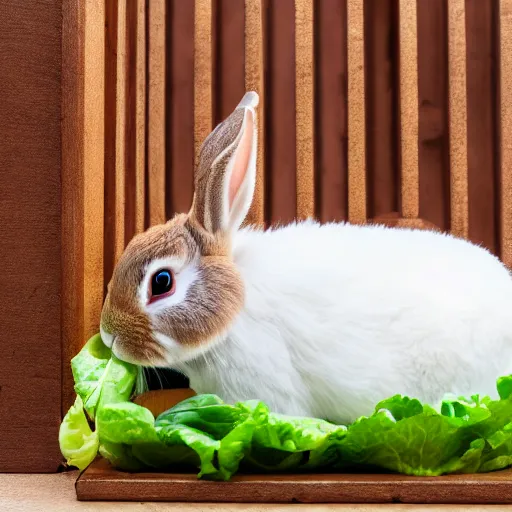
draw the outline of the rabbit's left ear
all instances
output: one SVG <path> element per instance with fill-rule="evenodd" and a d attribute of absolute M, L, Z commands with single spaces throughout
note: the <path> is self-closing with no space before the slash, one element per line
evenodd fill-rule
<path fill-rule="evenodd" d="M 260 100 L 256 92 L 248 92 L 231 115 L 215 128 L 205 141 L 201 149 L 195 174 L 195 191 L 192 212 L 201 225 L 212 234 L 219 232 L 232 232 L 238 229 L 249 211 L 254 192 L 256 176 L 257 134 L 257 122 L 255 110 Z"/>

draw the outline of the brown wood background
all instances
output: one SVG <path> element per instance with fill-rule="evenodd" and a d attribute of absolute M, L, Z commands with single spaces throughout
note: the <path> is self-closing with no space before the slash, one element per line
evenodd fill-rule
<path fill-rule="evenodd" d="M 105 280 L 109 280 L 115 243 L 114 197 L 124 200 L 124 241 L 129 240 L 137 229 L 168 218 L 175 212 L 188 211 L 193 193 L 194 115 L 204 118 L 204 112 L 195 113 L 194 108 L 194 1 L 156 0 L 139 11 L 136 1 L 127 3 L 124 41 L 119 41 L 119 7 L 110 2 L 107 13 L 106 98 L 105 205 L 113 214 L 105 216 Z M 499 253 L 500 249 L 497 86 L 498 50 L 496 35 L 499 4 L 494 0 L 468 0 L 464 1 L 467 57 L 467 103 L 469 238 Z M 348 219 L 348 193 L 347 0 L 318 0 L 302 2 L 314 9 L 314 158 L 315 202 L 314 213 L 323 221 Z M 364 4 L 367 210 L 367 218 L 400 211 L 401 195 L 400 169 L 399 0 L 365 0 Z M 265 122 L 264 131 L 264 220 L 268 222 L 289 222 L 297 215 L 296 88 L 295 0 L 262 0 L 264 71 Z M 450 229 L 450 178 L 448 82 L 448 0 L 417 0 L 419 143 L 419 215 L 443 229 Z M 211 8 L 211 74 L 211 114 L 211 128 L 229 114 L 245 92 L 245 0 L 207 0 Z M 136 128 L 137 94 L 145 95 L 146 107 L 145 136 L 148 149 L 162 144 L 158 156 L 146 155 L 144 170 L 137 168 L 135 155 L 139 133 Z M 136 173 L 145 173 L 144 223 L 136 224 Z M 116 170 L 115 120 L 123 124 L 125 152 L 123 170 Z M 119 90 L 119 64 L 114 57 L 121 54 L 119 43 L 125 47 L 124 89 Z M 115 172 L 124 172 L 124 195 L 115 195 Z M 146 75 L 147 90 L 135 88 L 137 73 Z M 137 65 L 138 44 L 145 46 L 146 64 Z M 118 112 L 120 92 L 125 97 L 121 119 Z M 138 23 L 145 24 L 145 38 L 138 38 Z M 200 45 L 195 52 L 202 54 L 208 50 Z M 158 120 L 150 117 L 157 110 Z"/>
<path fill-rule="evenodd" d="M 61 196 L 60 192 L 61 162 L 61 3 L 50 0 L 20 2 L 16 0 L 0 1 L 0 406 L 0 472 L 56 471 L 61 459 L 58 447 L 58 429 L 61 418 L 60 398 L 61 392 L 60 290 L 61 286 Z"/>
<path fill-rule="evenodd" d="M 79 189 L 83 195 L 82 244 L 77 254 L 83 298 L 65 318 L 64 405 L 71 403 L 72 392 L 68 362 L 89 335 L 97 331 L 102 297 L 118 256 L 135 233 L 189 209 L 192 200 L 194 157 L 203 138 L 234 108 L 248 88 L 260 93 L 260 147 L 256 196 L 248 221 L 268 225 L 313 215 L 322 221 L 341 220 L 360 222 L 404 217 L 404 224 L 421 225 L 422 220 L 481 244 L 512 264 L 512 192 L 510 166 L 511 102 L 511 0 L 121 0 L 116 2 L 85 2 L 85 26 L 98 37 L 84 38 L 85 86 L 83 118 L 87 162 Z M 77 188 L 71 184 L 64 203 L 70 203 Z M 76 268 L 64 262 L 71 274 Z"/>

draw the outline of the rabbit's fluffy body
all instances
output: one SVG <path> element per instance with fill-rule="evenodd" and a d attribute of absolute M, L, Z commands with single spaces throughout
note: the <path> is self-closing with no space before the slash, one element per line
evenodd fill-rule
<path fill-rule="evenodd" d="M 199 392 L 214 392 L 229 401 L 256 398 L 264 399 L 274 410 L 290 414 L 328 418 L 338 422 L 347 422 L 371 413 L 379 400 L 400 392 L 435 405 L 446 392 L 467 395 L 475 392 L 496 395 L 495 378 L 512 372 L 512 279 L 500 261 L 484 249 L 458 238 L 433 232 L 342 224 L 321 224 L 308 221 L 265 232 L 246 228 L 234 236 L 233 257 L 245 284 L 245 306 L 224 337 L 209 350 L 181 368 L 189 375 L 192 388 Z"/>
<path fill-rule="evenodd" d="M 465 395 L 483 393 L 495 396 L 495 378 L 512 372 L 512 278 L 504 265 L 486 250 L 461 239 L 435 232 L 335 223 L 322 225 L 310 220 L 267 231 L 240 227 L 250 207 L 255 186 L 257 143 L 256 112 L 258 96 L 249 92 L 231 115 L 213 131 L 204 143 L 196 166 L 194 200 L 189 214 L 182 214 L 133 238 L 116 266 L 102 312 L 101 331 L 103 340 L 119 358 L 145 366 L 169 366 L 183 371 L 190 379 L 191 386 L 197 393 L 214 393 L 229 402 L 245 399 L 262 399 L 276 412 L 325 418 L 344 423 L 371 413 L 377 402 L 393 394 L 405 394 L 435 405 L 446 392 Z"/>

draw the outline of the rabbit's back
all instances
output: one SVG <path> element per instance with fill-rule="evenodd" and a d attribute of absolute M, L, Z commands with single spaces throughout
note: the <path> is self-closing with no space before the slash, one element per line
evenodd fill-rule
<path fill-rule="evenodd" d="M 250 345 L 254 358 L 282 361 L 272 363 L 272 373 L 282 386 L 289 386 L 283 396 L 302 395 L 300 400 L 307 403 L 307 413 L 343 421 L 368 413 L 378 400 L 397 393 L 408 394 L 432 403 L 440 399 L 444 392 L 467 394 L 474 392 L 494 394 L 496 377 L 512 371 L 512 281 L 506 267 L 486 250 L 462 240 L 432 232 L 396 230 L 378 226 L 363 227 L 341 224 L 322 225 L 308 221 L 265 232 L 243 230 L 235 237 L 234 259 L 246 285 L 246 305 L 229 336 L 240 344 Z M 285 402 L 280 410 L 287 412 Z"/>

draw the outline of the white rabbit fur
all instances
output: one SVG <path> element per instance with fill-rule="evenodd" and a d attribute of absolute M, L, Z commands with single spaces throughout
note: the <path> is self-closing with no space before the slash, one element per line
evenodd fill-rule
<path fill-rule="evenodd" d="M 234 236 L 233 257 L 245 283 L 245 305 L 224 339 L 200 357 L 182 366 L 196 392 L 216 393 L 228 401 L 259 398 L 267 402 L 272 409 L 284 413 L 326 418 L 338 422 L 350 422 L 362 415 L 369 415 L 378 401 L 399 392 L 435 405 L 446 392 L 467 395 L 478 393 L 496 396 L 495 378 L 512 372 L 512 279 L 506 267 L 485 249 L 453 236 L 427 231 L 343 224 L 319 224 L 310 220 L 265 232 L 248 228 L 242 229 Z"/>

